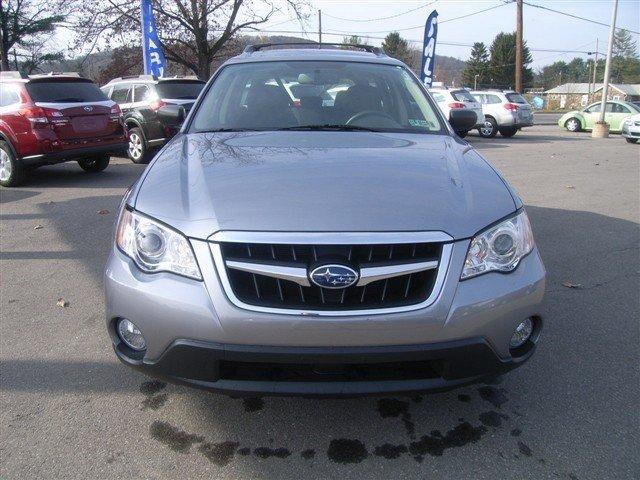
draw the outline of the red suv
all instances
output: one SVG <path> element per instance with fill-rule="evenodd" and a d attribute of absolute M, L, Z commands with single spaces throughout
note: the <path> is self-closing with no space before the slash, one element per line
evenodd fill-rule
<path fill-rule="evenodd" d="M 18 72 L 0 72 L 0 184 L 4 186 L 14 186 L 20 183 L 29 168 L 76 160 L 82 169 L 88 172 L 100 172 L 108 166 L 111 155 L 125 152 L 128 144 L 127 132 L 123 123 L 119 106 L 107 97 L 91 80 L 80 77 L 76 74 L 38 75 L 22 78 Z"/>

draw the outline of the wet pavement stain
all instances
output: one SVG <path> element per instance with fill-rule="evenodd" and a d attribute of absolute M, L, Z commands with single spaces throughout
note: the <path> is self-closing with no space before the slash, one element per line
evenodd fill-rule
<path fill-rule="evenodd" d="M 247 456 L 251 454 L 251 449 L 247 447 L 244 447 L 237 450 L 238 455 Z"/>
<path fill-rule="evenodd" d="M 505 394 L 505 389 L 497 389 L 491 386 L 479 387 L 478 391 L 482 399 L 490 403 L 497 408 L 501 408 L 502 405 L 508 401 L 508 399 Z"/>
<path fill-rule="evenodd" d="M 300 454 L 303 459 L 308 460 L 309 460 L 315 457 L 315 450 L 311 449 L 305 449 L 307 450 L 303 450 Z"/>
<path fill-rule="evenodd" d="M 409 403 L 401 400 L 389 398 L 379 399 L 377 407 L 379 413 L 382 418 L 395 418 L 400 417 L 407 433 L 411 438 L 415 438 L 415 426 L 413 421 L 409 412 Z"/>
<path fill-rule="evenodd" d="M 407 446 L 403 444 L 397 445 L 386 443 L 382 445 L 375 447 L 373 454 L 387 459 L 394 459 L 398 458 L 403 454 L 407 452 L 408 450 Z"/>
<path fill-rule="evenodd" d="M 148 381 L 141 384 L 140 388 L 140 392 L 146 395 L 153 395 L 159 392 L 165 388 L 167 384 L 160 381 L 154 380 L 152 381 Z"/>
<path fill-rule="evenodd" d="M 436 456 L 441 456 L 446 449 L 461 447 L 471 443 L 477 443 L 487 431 L 485 426 L 474 427 L 467 422 L 463 422 L 453 429 L 448 431 L 444 436 L 434 436 L 426 435 L 416 442 L 412 442 L 409 446 L 409 451 L 418 462 L 422 462 L 425 454 Z"/>
<path fill-rule="evenodd" d="M 274 449 L 267 447 L 259 447 L 254 449 L 253 453 L 258 457 L 264 459 L 271 457 L 281 458 L 285 458 L 291 455 L 291 453 L 288 449 L 284 448 L 278 448 Z"/>
<path fill-rule="evenodd" d="M 471 401 L 471 396 L 467 394 L 459 394 L 458 397 L 459 402 L 468 403 Z"/>
<path fill-rule="evenodd" d="M 151 436 L 162 443 L 163 443 L 173 450 L 180 453 L 187 453 L 194 443 L 199 443 L 204 441 L 204 437 L 197 435 L 187 433 L 165 422 L 155 421 L 150 425 L 150 432 Z"/>
<path fill-rule="evenodd" d="M 501 414 L 495 411 L 488 411 L 480 414 L 479 419 L 484 425 L 496 428 L 500 427 L 502 424 L 502 420 L 508 419 L 508 415 Z"/>
<path fill-rule="evenodd" d="M 149 409 L 153 410 L 157 410 L 163 406 L 167 402 L 168 398 L 168 394 L 165 393 L 153 396 L 150 396 L 144 400 L 143 399 L 142 406 L 142 410 L 146 410 Z"/>
<path fill-rule="evenodd" d="M 219 443 L 215 443 L 206 442 L 201 444 L 198 450 L 211 462 L 219 466 L 224 466 L 230 463 L 234 456 L 239 443 L 237 442 L 226 441 Z"/>
<path fill-rule="evenodd" d="M 521 435 L 521 430 L 517 428 L 515 428 L 510 432 L 511 436 L 517 437 Z"/>
<path fill-rule="evenodd" d="M 245 412 L 254 412 L 262 410 L 264 407 L 264 403 L 263 399 L 259 398 L 243 398 L 243 404 Z"/>
<path fill-rule="evenodd" d="M 532 452 L 528 445 L 520 441 L 518 443 L 518 448 L 520 452 L 521 453 L 526 456 L 529 457 L 532 455 Z"/>
<path fill-rule="evenodd" d="M 327 455 L 329 459 L 336 463 L 346 464 L 351 463 L 359 463 L 368 457 L 368 452 L 364 444 L 360 440 L 354 439 L 332 439 L 327 451 Z"/>

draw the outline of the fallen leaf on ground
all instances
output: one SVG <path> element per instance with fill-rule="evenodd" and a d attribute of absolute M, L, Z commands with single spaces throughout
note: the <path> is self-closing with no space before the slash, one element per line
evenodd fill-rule
<path fill-rule="evenodd" d="M 103 209 L 98 211 L 98 214 L 102 215 L 109 214 L 110 212 L 110 211 L 106 209 Z"/>
<path fill-rule="evenodd" d="M 43 228 L 43 226 L 39 224 L 37 226 L 36 224 L 33 228 L 34 230 L 38 230 Z"/>
<path fill-rule="evenodd" d="M 69 306 L 69 302 L 63 299 L 64 298 L 59 298 L 56 304 L 59 307 L 65 308 Z"/>
<path fill-rule="evenodd" d="M 566 188 L 569 189 L 574 189 L 576 188 L 572 185 L 566 185 Z"/>
<path fill-rule="evenodd" d="M 569 282 L 563 282 L 563 284 L 562 285 L 568 288 L 571 288 L 578 289 L 582 288 L 582 284 L 576 284 Z"/>

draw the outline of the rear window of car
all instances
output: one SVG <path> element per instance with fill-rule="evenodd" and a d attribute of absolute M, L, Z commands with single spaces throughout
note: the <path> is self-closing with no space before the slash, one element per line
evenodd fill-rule
<path fill-rule="evenodd" d="M 453 97 L 458 101 L 463 102 L 476 102 L 477 100 L 468 91 L 464 90 L 459 90 L 461 91 L 455 91 L 451 92 Z"/>
<path fill-rule="evenodd" d="M 156 85 L 156 90 L 160 98 L 173 99 L 196 99 L 200 92 L 204 88 L 204 83 L 196 82 L 163 82 Z"/>
<path fill-rule="evenodd" d="M 528 102 L 518 93 L 506 93 L 506 96 L 509 102 L 520 104 L 527 104 Z"/>
<path fill-rule="evenodd" d="M 86 82 L 58 82 L 52 81 L 40 82 L 30 82 L 26 84 L 26 88 L 33 102 L 62 103 L 91 102 L 96 102 L 108 100 L 105 94 L 94 83 Z"/>

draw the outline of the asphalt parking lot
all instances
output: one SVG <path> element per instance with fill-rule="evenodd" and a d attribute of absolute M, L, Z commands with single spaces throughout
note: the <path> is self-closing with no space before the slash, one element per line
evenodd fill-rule
<path fill-rule="evenodd" d="M 0 478 L 175 478 L 274 479 L 381 478 L 408 479 L 499 478 L 566 479 L 639 478 L 640 297 L 640 148 L 616 136 L 601 141 L 548 126 L 535 126 L 510 138 L 482 139 L 473 135 L 467 138 L 508 179 L 524 198 L 548 272 L 546 324 L 538 351 L 528 364 L 493 382 L 445 393 L 384 398 L 326 399 L 280 398 L 237 399 L 155 382 L 117 363 L 103 323 L 102 270 L 110 246 L 115 210 L 124 191 L 144 168 L 119 158 L 103 174 L 88 176 L 74 163 L 37 170 L 25 187 L 1 190 L 0 343 Z"/>

